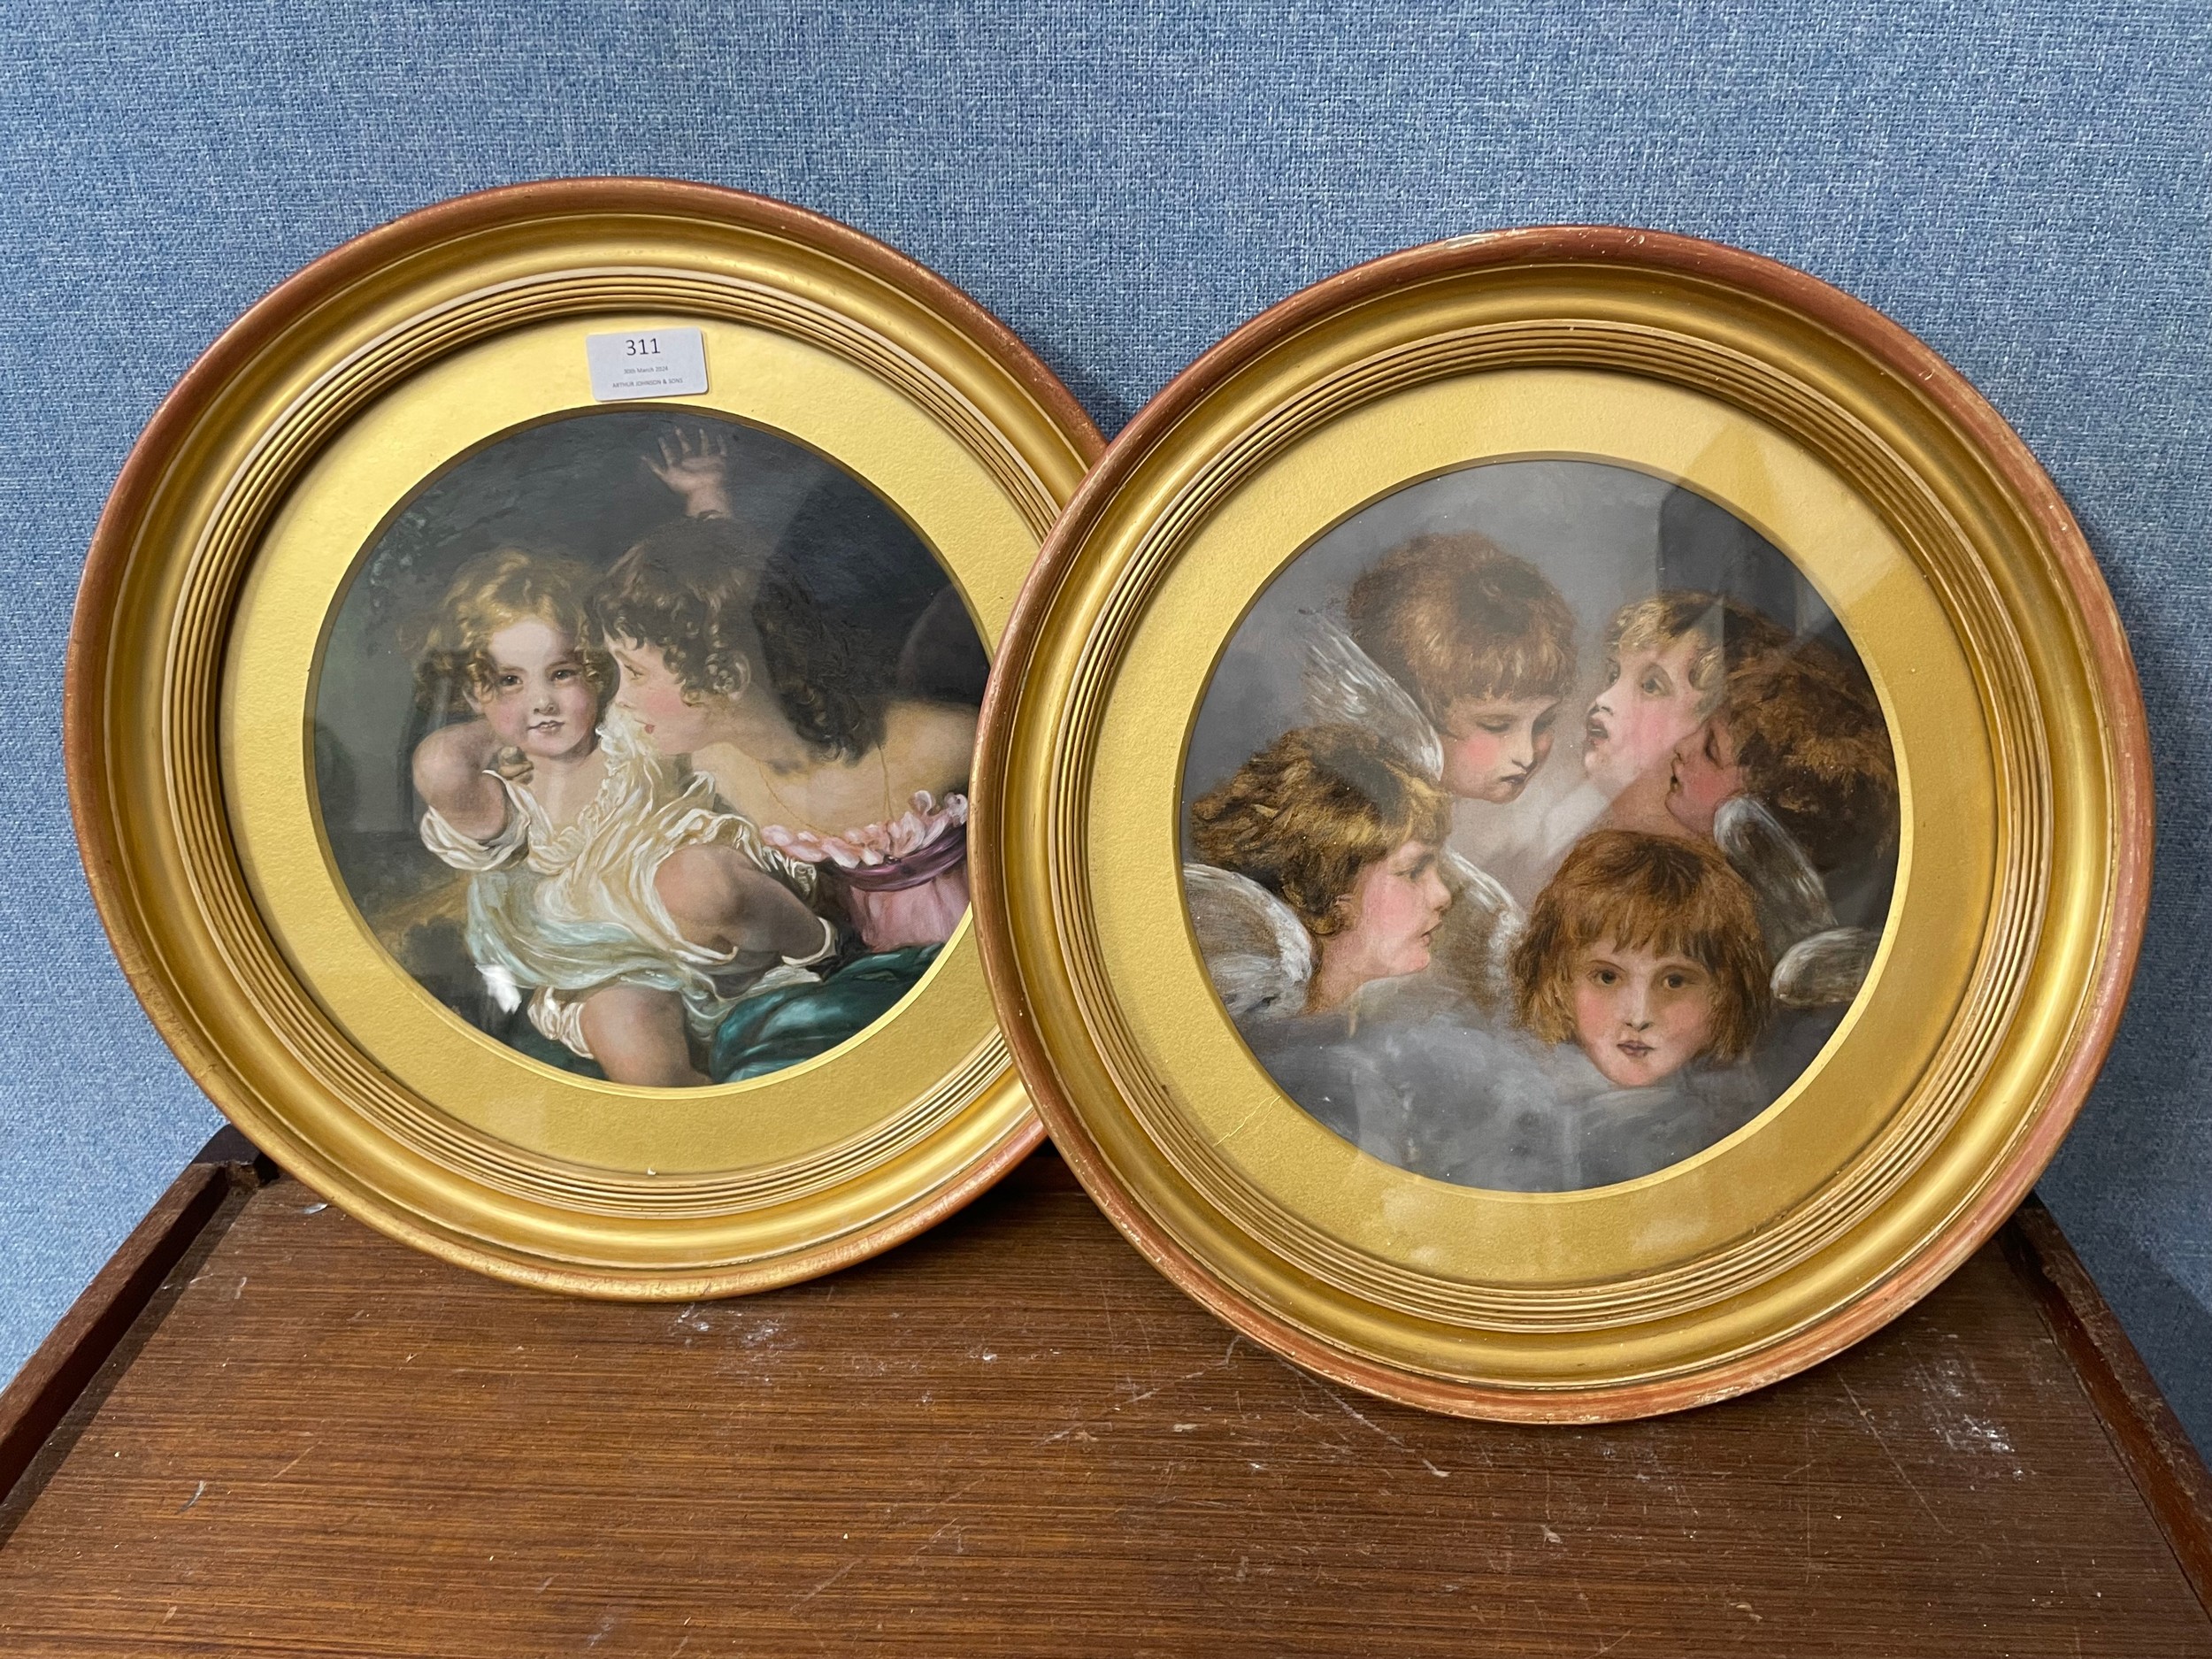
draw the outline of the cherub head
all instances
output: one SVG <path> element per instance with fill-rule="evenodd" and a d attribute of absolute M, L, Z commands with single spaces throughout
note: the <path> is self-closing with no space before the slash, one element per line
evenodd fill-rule
<path fill-rule="evenodd" d="M 1899 798 L 1893 753 L 1879 705 L 1862 671 L 1818 642 L 1805 642 L 1755 657 L 1731 671 L 1719 704 L 1702 726 L 1677 743 L 1672 763 L 1667 810 L 1686 829 L 1709 837 L 1719 806 L 1737 794 L 1748 794 L 1763 803 L 1820 871 L 1833 870 L 1895 843 Z"/>
<path fill-rule="evenodd" d="M 583 600 L 588 575 L 571 561 L 505 547 L 480 556 L 465 565 L 451 581 L 438 610 L 416 671 L 419 699 L 434 718 L 467 711 L 485 718 L 502 746 L 534 759 L 555 761 L 588 752 L 616 673 L 610 659 L 594 645 Z"/>
<path fill-rule="evenodd" d="M 1605 634 L 1606 681 L 1586 716 L 1584 764 L 1588 777 L 1609 796 L 1617 796 L 1647 776 L 1663 783 L 1675 746 L 1698 728 L 1720 700 L 1728 673 L 1753 657 L 1785 646 L 1791 636 L 1780 625 L 1736 599 L 1705 592 L 1673 589 L 1626 605 L 1615 615 Z"/>
<path fill-rule="evenodd" d="M 1253 879 L 1282 897 L 1311 936 L 1317 957 L 1306 1008 L 1316 1012 L 1342 1005 L 1365 982 L 1419 972 L 1429 965 L 1431 938 L 1452 902 L 1436 865 L 1449 824 L 1449 800 L 1366 731 L 1348 725 L 1293 729 L 1247 761 L 1232 778 L 1193 803 L 1194 844 L 1202 859 Z"/>
<path fill-rule="evenodd" d="M 1747 1049 L 1770 1015 L 1770 968 L 1751 891 L 1713 847 L 1701 842 L 1622 830 L 1600 830 L 1579 841 L 1536 900 L 1511 960 L 1517 1013 L 1523 1025 L 1545 1042 L 1576 1041 L 1607 1080 L 1622 1088 L 1655 1084 L 1699 1058 L 1731 1062 Z"/>
<path fill-rule="evenodd" d="M 1576 666 L 1573 614 L 1552 583 L 1529 563 L 1507 554 L 1479 534 L 1423 535 L 1392 552 L 1355 581 L 1345 603 L 1351 633 L 1361 649 L 1407 690 L 1443 738 L 1443 787 L 1455 796 L 1502 804 L 1516 800 L 1552 749 L 1557 707 L 1573 684 Z"/>

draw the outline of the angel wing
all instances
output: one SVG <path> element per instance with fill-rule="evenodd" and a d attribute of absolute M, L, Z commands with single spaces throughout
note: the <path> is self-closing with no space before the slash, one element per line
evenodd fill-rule
<path fill-rule="evenodd" d="M 1509 959 L 1525 923 L 1525 913 L 1509 893 L 1493 877 L 1448 847 L 1440 855 L 1439 872 L 1454 897 L 1453 904 L 1431 940 L 1432 956 L 1440 973 L 1465 990 L 1481 1007 L 1493 1010 L 1502 1005 L 1508 995 Z"/>
<path fill-rule="evenodd" d="M 1877 932 L 1863 928 L 1834 927 L 1816 933 L 1796 942 L 1782 956 L 1774 971 L 1771 982 L 1777 1000 L 1786 1007 L 1801 1010 L 1847 1004 L 1856 995 L 1869 972 L 1881 936 Z"/>
<path fill-rule="evenodd" d="M 1312 941 L 1294 912 L 1279 898 L 1249 879 L 1213 865 L 1190 862 L 1183 866 L 1184 891 L 1200 950 L 1218 995 L 1233 1019 L 1296 1014 L 1303 1006 L 1314 964 Z"/>
<path fill-rule="evenodd" d="M 1433 781 L 1444 770 L 1441 736 L 1399 682 L 1379 666 L 1340 625 L 1325 615 L 1310 618 L 1304 632 L 1302 679 L 1307 717 L 1314 724 L 1348 724 L 1368 730 L 1399 752 L 1409 764 Z"/>
<path fill-rule="evenodd" d="M 1838 926 L 1821 878 L 1796 841 L 1760 801 L 1741 794 L 1723 803 L 1715 818 L 1713 835 L 1724 855 L 1753 890 L 1770 956 L 1778 961 L 1801 941 Z"/>

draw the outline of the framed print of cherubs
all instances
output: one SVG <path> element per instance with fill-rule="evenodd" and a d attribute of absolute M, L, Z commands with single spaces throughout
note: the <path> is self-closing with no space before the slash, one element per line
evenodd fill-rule
<path fill-rule="evenodd" d="M 1739 251 L 1659 234 L 1563 227 L 1479 236 L 1397 255 L 1324 282 L 1251 322 L 1184 373 L 1117 441 L 1056 530 L 1018 608 L 987 710 L 977 793 L 978 910 L 1005 1029 L 1056 1140 L 1101 1203 L 1168 1274 L 1229 1322 L 1315 1371 L 1413 1403 L 1478 1416 L 1583 1420 L 1671 1410 L 1760 1386 L 1834 1351 L 1910 1304 L 2008 1215 L 2055 1148 L 2110 1039 L 2140 935 L 2151 803 L 2140 695 L 2107 591 L 2059 495 L 2018 440 L 1954 371 L 1893 325 L 1814 279 Z"/>
<path fill-rule="evenodd" d="M 999 632 L 1039 542 L 1099 444 L 1071 398 L 1000 324 L 889 249 L 795 208 L 703 186 L 583 180 L 497 190 L 419 212 L 330 254 L 257 305 L 190 372 L 140 442 L 98 530 L 79 605 L 66 713 L 73 795 L 92 886 L 127 972 L 170 1043 L 222 1107 L 286 1168 L 384 1231 L 488 1272 L 582 1293 L 694 1297 L 786 1283 L 882 1248 L 960 1204 L 1032 1147 L 1040 1131 L 997 1033 L 968 918 L 968 786 L 979 709 Z"/>

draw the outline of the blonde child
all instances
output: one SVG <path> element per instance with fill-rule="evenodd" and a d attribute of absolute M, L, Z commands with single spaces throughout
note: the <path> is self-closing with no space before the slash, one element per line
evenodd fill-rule
<path fill-rule="evenodd" d="M 1732 598 L 1701 591 L 1671 590 L 1624 605 L 1611 619 L 1604 638 L 1606 682 L 1586 713 L 1583 762 L 1586 776 L 1607 803 L 1602 821 L 1609 826 L 1670 835 L 1682 833 L 1666 806 L 1675 746 L 1698 729 L 1720 703 L 1730 672 L 1789 643 L 1790 633 L 1771 618 Z"/>
<path fill-rule="evenodd" d="M 692 1053 L 737 999 L 830 954 L 835 934 L 790 889 L 806 879 L 766 851 L 751 823 L 716 807 L 703 781 L 680 779 L 610 705 L 614 666 L 593 644 L 583 606 L 584 572 L 567 562 L 509 547 L 471 560 L 449 585 L 418 668 L 418 694 L 433 717 L 450 719 L 422 741 L 411 759 L 425 845 L 449 865 L 470 872 L 467 945 L 495 1000 L 511 1009 L 526 998 L 532 1025 L 617 1081 L 667 1087 L 704 1082 Z"/>

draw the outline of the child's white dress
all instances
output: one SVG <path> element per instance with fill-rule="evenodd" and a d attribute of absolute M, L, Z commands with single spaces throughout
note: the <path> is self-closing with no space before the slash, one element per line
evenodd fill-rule
<path fill-rule="evenodd" d="M 657 894 L 654 877 L 668 855 L 689 846 L 724 843 L 810 901 L 818 872 L 764 845 L 755 824 L 720 803 L 708 778 L 682 772 L 655 750 L 629 715 L 611 707 L 597 731 L 607 767 L 598 792 L 571 825 L 557 828 L 527 786 L 496 774 L 510 804 L 506 821 L 495 836 L 480 841 L 460 833 L 433 807 L 420 820 L 422 841 L 444 864 L 471 872 L 466 944 L 495 1000 L 511 1010 L 526 997 L 528 1016 L 537 1030 L 584 1058 L 593 1057 L 581 1027 L 581 1006 L 590 993 L 617 984 L 678 993 L 695 1035 L 706 1040 L 739 1001 L 780 985 L 816 979 L 805 964 L 832 955 L 835 930 L 825 920 L 823 949 L 802 960 L 708 950 L 683 938 Z"/>

